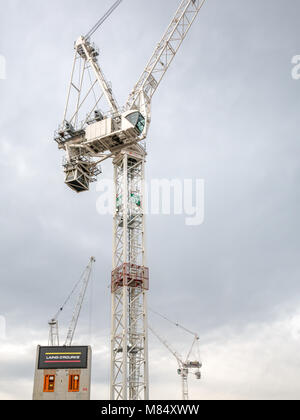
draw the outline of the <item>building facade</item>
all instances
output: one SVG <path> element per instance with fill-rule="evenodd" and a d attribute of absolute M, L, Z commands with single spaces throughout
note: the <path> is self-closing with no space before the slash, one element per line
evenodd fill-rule
<path fill-rule="evenodd" d="M 44 347 L 38 346 L 37 351 L 34 381 L 33 400 L 90 400 L 91 390 L 91 366 L 92 352 L 90 346 L 80 347 Z"/>

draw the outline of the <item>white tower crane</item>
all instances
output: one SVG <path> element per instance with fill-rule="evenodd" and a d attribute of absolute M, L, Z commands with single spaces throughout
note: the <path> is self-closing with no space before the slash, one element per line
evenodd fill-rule
<path fill-rule="evenodd" d="M 167 30 L 154 52 L 142 75 L 131 93 L 124 107 L 120 108 L 113 94 L 111 85 L 106 79 L 99 63 L 99 51 L 90 40 L 92 35 L 119 4 L 119 0 L 112 7 L 87 35 L 79 37 L 75 45 L 75 54 L 66 106 L 62 123 L 55 135 L 55 140 L 60 148 L 66 152 L 65 169 L 65 181 L 68 186 L 78 193 L 89 190 L 90 183 L 96 181 L 101 171 L 99 164 L 108 158 L 112 158 L 114 167 L 115 199 L 115 210 L 113 230 L 112 312 L 111 343 L 111 400 L 132 400 L 149 399 L 148 359 L 147 292 L 149 288 L 149 271 L 147 267 L 147 261 L 145 237 L 145 206 L 144 193 L 146 152 L 145 143 L 151 119 L 151 101 L 153 96 L 205 1 L 206 0 L 182 0 L 178 9 Z M 101 98 L 105 98 L 109 109 L 105 113 L 100 106 Z"/>
<path fill-rule="evenodd" d="M 200 370 L 202 366 L 200 359 L 199 350 L 198 353 L 198 360 L 194 361 L 191 361 L 190 358 L 193 352 L 194 347 L 199 344 L 199 336 L 196 334 L 191 332 L 185 328 L 180 326 L 179 324 L 175 324 L 180 328 L 194 336 L 194 340 L 185 360 L 177 351 L 176 352 L 168 342 L 164 339 L 150 326 L 148 327 L 157 338 L 173 355 L 176 359 L 178 363 L 178 368 L 177 372 L 180 376 L 182 381 L 182 400 L 189 400 L 188 380 L 188 376 L 190 372 L 196 370 L 195 375 L 198 380 L 202 379 L 201 378 L 201 374 Z"/>
<path fill-rule="evenodd" d="M 73 314 L 72 319 L 69 326 L 67 336 L 65 341 L 64 346 L 71 346 L 72 344 L 78 321 L 89 282 L 91 277 L 93 265 L 96 261 L 94 257 L 91 257 L 89 263 L 78 282 L 76 284 L 72 291 L 62 306 L 53 318 L 50 320 L 49 325 L 50 328 L 49 333 L 49 346 L 60 346 L 59 333 L 58 322 L 58 318 L 64 309 L 66 305 L 77 288 L 81 282 L 81 287 L 77 302 Z"/>

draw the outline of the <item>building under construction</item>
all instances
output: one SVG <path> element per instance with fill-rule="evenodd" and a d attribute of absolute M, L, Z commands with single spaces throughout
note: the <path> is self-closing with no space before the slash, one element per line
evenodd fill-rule
<path fill-rule="evenodd" d="M 33 400 L 90 400 L 91 384 L 91 362 L 92 356 L 91 347 L 44 347 L 38 346 L 37 350 L 34 383 Z"/>
<path fill-rule="evenodd" d="M 92 351 L 90 346 L 74 346 L 73 341 L 80 314 L 86 293 L 92 274 L 93 265 L 96 261 L 94 257 L 91 257 L 89 263 L 78 281 L 59 310 L 49 322 L 49 341 L 47 347 L 38 346 L 37 350 L 34 383 L 33 400 L 89 400 L 91 391 L 91 375 Z M 60 339 L 58 319 L 60 314 L 64 311 L 65 307 L 79 287 L 80 290 L 66 337 L 63 347 L 60 344 Z"/>

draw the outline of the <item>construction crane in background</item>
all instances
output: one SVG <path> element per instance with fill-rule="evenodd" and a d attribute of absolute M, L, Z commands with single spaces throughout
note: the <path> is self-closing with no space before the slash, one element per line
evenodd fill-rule
<path fill-rule="evenodd" d="M 193 341 L 191 346 L 187 354 L 186 358 L 184 358 L 176 351 L 173 348 L 167 341 L 167 340 L 163 338 L 149 325 L 149 329 L 157 338 L 172 354 L 176 359 L 178 364 L 178 368 L 177 372 L 180 376 L 182 381 L 182 400 L 189 400 L 188 376 L 191 370 L 195 375 L 197 380 L 201 380 L 201 374 L 200 370 L 202 366 L 200 359 L 199 338 L 198 334 L 192 332 L 186 328 L 177 323 L 172 322 L 172 321 L 156 312 L 152 311 L 177 327 L 184 331 L 193 336 Z M 191 357 L 193 353 L 196 347 L 197 360 L 191 361 Z"/>
<path fill-rule="evenodd" d="M 111 288 L 112 298 L 111 347 L 111 400 L 149 400 L 148 343 L 148 326 L 147 295 L 149 288 L 149 270 L 147 266 L 147 257 L 145 237 L 145 182 L 146 140 L 151 120 L 151 106 L 152 98 L 204 3 L 206 0 L 182 0 L 171 22 L 137 83 L 128 98 L 124 107 L 119 107 L 111 86 L 105 77 L 99 63 L 99 50 L 91 41 L 91 36 L 122 1 L 117 1 L 108 12 L 92 29 L 86 36 L 80 36 L 75 44 L 75 54 L 63 120 L 54 137 L 60 149 L 67 153 L 64 164 L 65 182 L 70 188 L 78 193 L 89 190 L 90 183 L 95 182 L 102 172 L 100 164 L 111 157 L 114 167 L 115 203 L 113 229 L 113 266 Z M 106 100 L 106 110 L 100 105 Z"/>
<path fill-rule="evenodd" d="M 89 263 L 79 280 L 74 287 L 72 291 L 62 306 L 53 318 L 49 321 L 49 346 L 60 346 L 59 333 L 58 320 L 59 316 L 63 311 L 66 305 L 74 294 L 81 283 L 80 292 L 78 298 L 68 330 L 67 336 L 65 341 L 64 346 L 71 346 L 72 344 L 78 321 L 82 307 L 83 302 L 86 294 L 87 288 L 91 278 L 93 265 L 96 261 L 94 257 L 91 257 Z"/>

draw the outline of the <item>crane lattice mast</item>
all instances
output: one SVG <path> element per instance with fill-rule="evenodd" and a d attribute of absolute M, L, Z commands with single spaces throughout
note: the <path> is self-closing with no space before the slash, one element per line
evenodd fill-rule
<path fill-rule="evenodd" d="M 58 321 L 55 316 L 54 318 L 51 319 L 48 324 L 49 326 L 49 334 L 48 345 L 54 347 L 58 347 L 60 346 L 59 333 L 59 328 Z"/>
<path fill-rule="evenodd" d="M 91 41 L 91 35 L 121 2 L 118 0 L 106 14 L 85 37 L 81 36 L 75 44 L 75 56 L 63 122 L 54 136 L 59 148 L 66 151 L 65 172 L 65 182 L 72 189 L 78 193 L 89 190 L 90 183 L 95 181 L 101 172 L 100 163 L 111 157 L 114 167 L 115 203 L 113 229 L 113 265 L 111 289 L 112 295 L 111 350 L 111 387 L 110 394 L 112 400 L 149 400 L 148 326 L 147 293 L 149 289 L 149 270 L 147 266 L 147 259 L 145 235 L 145 173 L 146 151 L 144 141 L 146 139 L 151 119 L 151 100 L 160 83 L 205 1 L 206 0 L 183 0 L 169 26 L 134 89 L 129 96 L 124 108 L 119 107 L 113 93 L 111 85 L 106 79 L 99 63 L 99 51 Z M 106 99 L 109 109 L 105 113 L 100 107 L 102 98 Z M 86 79 L 90 82 L 89 88 L 83 87 Z M 77 68 L 79 77 L 75 75 Z M 71 101 L 72 94 L 75 99 Z M 97 86 L 101 91 L 96 91 Z"/>

